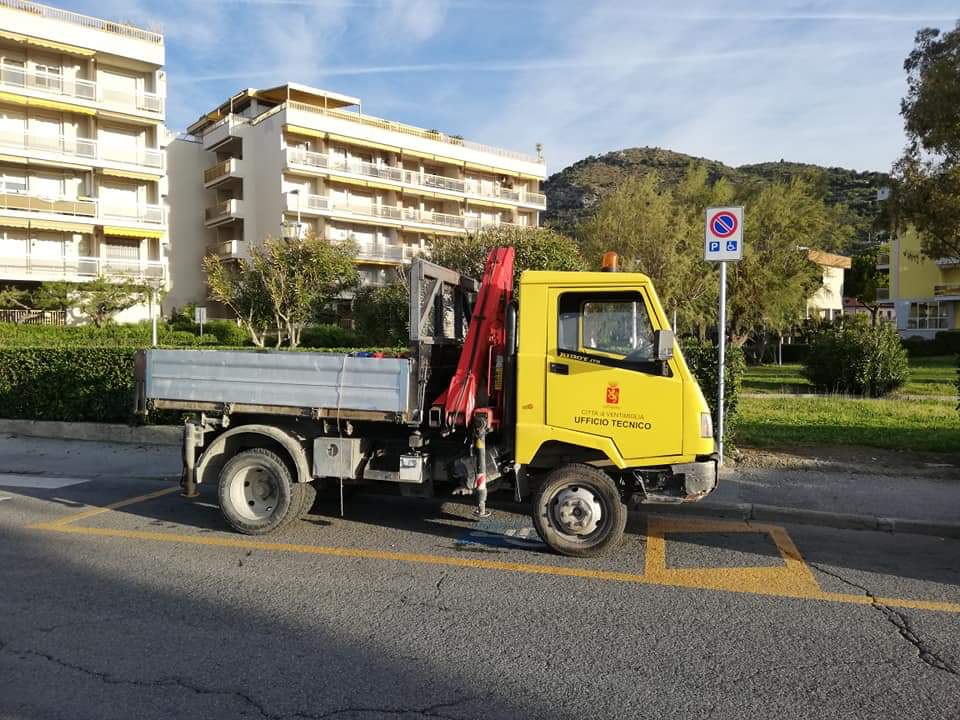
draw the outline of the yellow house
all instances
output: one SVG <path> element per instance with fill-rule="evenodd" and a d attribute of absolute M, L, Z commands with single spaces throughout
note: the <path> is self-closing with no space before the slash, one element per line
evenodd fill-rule
<path fill-rule="evenodd" d="M 936 260 L 920 257 L 920 235 L 910 229 L 890 244 L 890 295 L 895 304 L 898 331 L 905 337 L 917 336 L 932 339 L 938 331 L 960 329 L 960 258 L 941 258 Z"/>

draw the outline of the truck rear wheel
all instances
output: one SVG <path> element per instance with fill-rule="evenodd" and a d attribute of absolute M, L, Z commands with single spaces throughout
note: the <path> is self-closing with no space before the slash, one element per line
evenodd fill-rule
<path fill-rule="evenodd" d="M 236 531 L 251 535 L 264 535 L 280 528 L 307 513 L 315 496 L 312 486 L 294 482 L 289 468 L 277 454 L 264 448 L 253 448 L 237 454 L 225 464 L 220 474 L 219 489 L 219 501 L 222 513 L 228 524 Z"/>
<path fill-rule="evenodd" d="M 592 557 L 602 553 L 621 539 L 625 528 L 627 513 L 616 484 L 608 475 L 588 465 L 575 464 L 562 467 L 551 472 L 540 486 L 533 503 L 533 522 L 542 540 L 552 549 L 561 554 L 576 557 Z"/>

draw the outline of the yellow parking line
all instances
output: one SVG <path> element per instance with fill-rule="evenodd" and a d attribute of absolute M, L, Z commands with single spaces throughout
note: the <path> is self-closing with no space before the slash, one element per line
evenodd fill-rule
<path fill-rule="evenodd" d="M 862 605 L 868 605 L 875 601 L 866 596 L 824 592 L 785 530 L 778 526 L 750 525 L 725 521 L 677 520 L 655 517 L 648 518 L 645 570 L 643 574 L 529 563 L 522 563 L 359 548 L 268 542 L 240 537 L 217 537 L 81 526 L 74 525 L 77 521 L 173 493 L 180 488 L 176 486 L 77 513 L 55 521 L 30 525 L 34 529 L 76 535 L 144 540 L 157 542 L 304 554 L 321 556 L 378 560 L 587 579 L 601 581 L 701 589 Z M 786 568 L 667 569 L 666 564 L 665 535 L 677 532 L 763 532 L 771 535 L 785 561 Z M 889 606 L 960 614 L 960 603 L 892 598 L 877 598 L 877 602 Z"/>
<path fill-rule="evenodd" d="M 55 521 L 32 524 L 27 528 L 36 529 L 56 529 L 75 522 L 118 509 L 168 495 L 179 490 L 179 486 L 173 486 L 149 493 L 119 501 L 102 507 L 93 508 L 66 516 Z"/>

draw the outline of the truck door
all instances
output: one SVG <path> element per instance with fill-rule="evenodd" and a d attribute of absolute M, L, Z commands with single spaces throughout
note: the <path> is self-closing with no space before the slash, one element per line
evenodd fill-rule
<path fill-rule="evenodd" d="M 556 312 L 548 329 L 546 417 L 548 426 L 611 438 L 624 458 L 638 459 L 680 455 L 682 447 L 682 381 L 673 360 L 663 363 L 654 361 L 653 324 L 649 298 L 643 290 L 589 291 L 556 289 L 551 291 L 550 307 Z"/>

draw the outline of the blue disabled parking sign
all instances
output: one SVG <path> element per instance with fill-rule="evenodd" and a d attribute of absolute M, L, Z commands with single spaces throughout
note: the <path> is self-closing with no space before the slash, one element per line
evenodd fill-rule
<path fill-rule="evenodd" d="M 705 260 L 718 262 L 729 261 L 737 261 L 742 259 L 743 243 L 743 207 L 723 207 L 721 208 L 708 208 L 705 217 Z"/>

